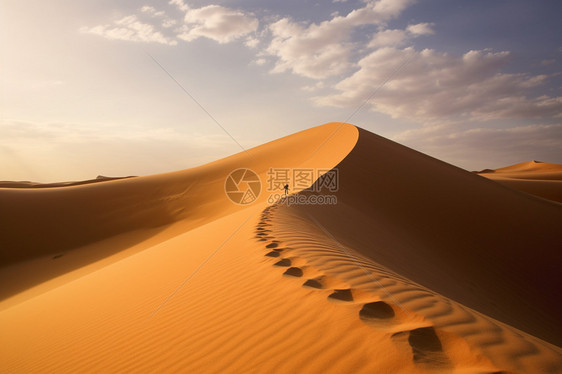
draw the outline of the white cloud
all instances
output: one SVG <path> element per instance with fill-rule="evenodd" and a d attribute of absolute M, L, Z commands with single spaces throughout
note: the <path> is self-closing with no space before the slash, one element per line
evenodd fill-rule
<path fill-rule="evenodd" d="M 412 39 L 424 35 L 429 35 L 434 33 L 431 28 L 433 24 L 425 23 L 419 23 L 421 24 L 409 25 L 405 30 L 395 29 L 390 29 L 382 30 L 376 33 L 367 47 L 378 48 L 388 46 L 401 46 Z"/>
<path fill-rule="evenodd" d="M 277 57 L 277 62 L 272 72 L 280 72 L 291 71 L 296 74 L 311 78 L 320 79 L 343 73 L 353 65 L 350 59 L 352 48 L 351 35 L 355 28 L 364 25 L 382 25 L 386 22 L 398 16 L 414 0 L 377 0 L 367 2 L 364 7 L 352 11 L 345 16 L 335 16 L 329 20 L 316 24 L 304 25 L 285 18 L 279 20 L 268 27 L 274 38 L 266 50 L 271 55 Z"/>
<path fill-rule="evenodd" d="M 249 47 L 252 48 L 253 48 L 257 47 L 260 41 L 258 38 L 252 37 L 247 37 L 245 42 L 244 44 Z"/>
<path fill-rule="evenodd" d="M 264 58 L 259 58 L 254 61 L 254 63 L 257 65 L 262 65 L 266 63 L 268 61 Z"/>
<path fill-rule="evenodd" d="M 141 12 L 146 13 L 154 17 L 158 17 L 166 15 L 164 11 L 157 11 L 154 7 L 150 6 L 144 6 L 140 8 Z"/>
<path fill-rule="evenodd" d="M 250 14 L 237 10 L 231 9 L 217 5 L 211 5 L 196 9 L 187 8 L 184 19 L 185 23 L 177 37 L 186 41 L 192 41 L 201 37 L 205 37 L 216 41 L 220 43 L 227 43 L 247 35 L 257 30 L 259 23 L 257 18 Z"/>
<path fill-rule="evenodd" d="M 258 19 L 251 14 L 217 5 L 209 5 L 198 9 L 191 8 L 182 0 L 172 0 L 168 3 L 176 6 L 180 10 L 185 13 L 183 19 L 179 21 L 166 16 L 165 12 L 148 5 L 142 6 L 137 13 L 139 15 L 131 15 L 116 21 L 112 24 L 100 25 L 93 27 L 83 27 L 79 31 L 102 36 L 106 38 L 139 42 L 154 42 L 171 45 L 177 45 L 177 38 L 189 42 L 204 37 L 214 40 L 222 44 L 236 40 L 256 31 L 259 25 Z M 139 18 L 158 18 L 161 30 L 157 30 L 155 25 L 141 21 Z M 248 37 L 245 44 L 253 49 L 260 42 L 256 37 Z M 165 36 L 165 30 L 178 25 L 175 36 Z"/>
<path fill-rule="evenodd" d="M 303 86 L 301 89 L 304 91 L 306 91 L 310 92 L 318 90 L 324 88 L 324 83 L 321 81 L 319 81 L 312 85 Z"/>
<path fill-rule="evenodd" d="M 156 10 L 154 7 L 150 6 L 143 6 L 140 8 L 141 12 L 149 13 L 153 13 L 157 11 Z"/>
<path fill-rule="evenodd" d="M 410 33 L 414 35 L 429 35 L 434 34 L 434 30 L 432 28 L 434 25 L 431 23 L 418 23 L 420 24 L 409 25 L 406 30 Z"/>
<path fill-rule="evenodd" d="M 118 20 L 111 25 L 100 25 L 89 28 L 87 27 L 83 27 L 79 30 L 82 32 L 101 36 L 109 39 L 130 41 L 137 42 L 152 42 L 170 45 L 176 45 L 177 41 L 172 38 L 164 36 L 160 31 L 155 30 L 154 26 L 150 24 L 141 22 L 136 15 L 131 15 Z"/>
<path fill-rule="evenodd" d="M 368 46 L 371 47 L 398 46 L 403 45 L 409 37 L 408 33 L 406 31 L 397 29 L 387 29 L 389 30 L 378 31 L 373 37 L 371 41 Z"/>
<path fill-rule="evenodd" d="M 508 74 L 499 72 L 506 65 L 511 55 L 507 52 L 470 51 L 458 57 L 428 49 L 418 52 L 412 48 L 400 49 L 387 47 L 376 50 L 359 61 L 359 70 L 349 77 L 342 80 L 335 86 L 339 93 L 314 98 L 319 105 L 358 107 L 382 82 L 397 73 L 376 95 L 370 104 L 372 110 L 390 115 L 395 118 L 399 117 L 422 121 L 461 116 L 472 119 L 554 117 L 562 114 L 562 98 L 543 96 L 532 98 L 527 97 L 529 90 L 545 82 L 546 75 L 532 76 L 524 74 Z M 405 66 L 396 73 L 397 68 L 407 62 Z"/>
<path fill-rule="evenodd" d="M 162 22 L 162 27 L 166 28 L 170 28 L 175 26 L 177 25 L 177 21 L 173 19 L 164 19 Z"/>
<path fill-rule="evenodd" d="M 186 11 L 190 8 L 185 4 L 183 0 L 170 0 L 169 3 L 169 4 L 174 5 L 180 10 L 185 12 Z"/>

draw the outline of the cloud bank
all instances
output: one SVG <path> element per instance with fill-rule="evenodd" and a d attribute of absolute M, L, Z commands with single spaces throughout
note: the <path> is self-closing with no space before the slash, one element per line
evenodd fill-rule
<path fill-rule="evenodd" d="M 397 16 L 414 1 L 408 0 L 380 0 L 378 1 L 368 1 L 364 7 L 352 11 L 345 16 L 335 16 L 329 20 L 316 24 L 303 25 L 288 18 L 283 18 L 269 25 L 268 29 L 272 35 L 272 39 L 265 52 L 276 59 L 275 65 L 272 72 L 277 73 L 289 71 L 302 76 L 317 79 L 338 75 L 345 72 L 352 67 L 353 63 L 350 59 L 355 44 L 352 40 L 352 34 L 358 27 L 368 25 L 381 25 Z"/>
<path fill-rule="evenodd" d="M 165 11 L 146 5 L 139 8 L 139 14 L 124 17 L 111 24 L 80 29 L 81 31 L 111 39 L 163 44 L 173 46 L 181 42 L 192 42 L 201 38 L 212 40 L 220 44 L 240 42 L 257 54 L 253 64 L 268 69 L 274 74 L 292 74 L 316 81 L 303 84 L 303 91 L 311 92 L 311 101 L 320 106 L 358 108 L 379 86 L 388 81 L 365 106 L 373 111 L 386 114 L 394 118 L 404 118 L 422 123 L 432 123 L 443 120 L 488 120 L 506 118 L 562 118 L 562 97 L 535 94 L 536 89 L 547 82 L 549 76 L 503 72 L 510 61 L 511 53 L 507 51 L 472 50 L 458 56 L 433 49 L 415 49 L 414 41 L 436 34 L 436 24 L 425 22 L 404 24 L 403 28 L 389 28 L 389 23 L 398 19 L 415 0 L 365 0 L 361 6 L 344 15 L 332 14 L 328 19 L 316 23 L 296 21 L 289 17 L 269 17 L 262 23 L 254 13 L 213 4 L 194 9 L 183 0 L 170 0 L 169 6 L 184 17 L 174 20 Z"/>
<path fill-rule="evenodd" d="M 174 19 L 168 16 L 165 11 L 156 9 L 152 6 L 145 5 L 139 8 L 138 14 L 127 16 L 115 21 L 111 24 L 100 25 L 92 27 L 81 27 L 80 32 L 97 35 L 110 39 L 149 43 L 159 43 L 173 46 L 178 44 L 179 40 L 190 42 L 202 37 L 210 39 L 222 44 L 232 42 L 248 35 L 256 31 L 259 25 L 258 19 L 252 14 L 218 5 L 210 5 L 199 8 L 192 8 L 181 0 L 172 0 L 168 3 L 174 6 L 184 14 L 183 19 Z M 147 18 L 141 21 L 140 17 Z"/>
<path fill-rule="evenodd" d="M 457 116 L 473 119 L 484 120 L 502 118 L 521 118 L 554 117 L 562 112 L 562 98 L 543 96 L 533 98 L 527 96 L 527 92 L 545 82 L 547 75 L 532 76 L 524 74 L 513 74 L 501 73 L 501 69 L 507 64 L 510 58 L 510 52 L 470 51 L 461 56 L 454 56 L 429 49 L 418 51 L 412 48 L 401 49 L 393 47 L 383 47 L 370 53 L 358 62 L 359 70 L 335 84 L 336 94 L 315 97 L 314 101 L 320 105 L 347 107 L 357 107 L 401 65 L 406 64 L 377 94 L 375 99 L 369 104 L 372 110 L 390 115 L 394 118 L 406 118 L 420 121 Z"/>
<path fill-rule="evenodd" d="M 100 25 L 89 28 L 90 27 L 81 27 L 80 32 L 97 35 L 108 39 L 129 41 L 134 42 L 157 43 L 169 45 L 177 45 L 177 41 L 173 38 L 167 37 L 161 32 L 156 30 L 154 25 L 140 21 L 136 15 L 131 15 L 115 21 L 113 24 Z"/>
<path fill-rule="evenodd" d="M 247 35 L 257 30 L 259 23 L 257 19 L 253 16 L 240 11 L 227 8 L 217 5 L 211 5 L 196 9 L 187 9 L 184 18 L 185 23 L 177 37 L 188 42 L 192 41 L 201 37 L 205 37 L 216 41 L 220 43 L 227 43 Z"/>

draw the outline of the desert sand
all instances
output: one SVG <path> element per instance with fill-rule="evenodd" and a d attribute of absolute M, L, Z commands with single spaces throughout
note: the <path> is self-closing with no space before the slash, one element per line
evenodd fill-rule
<path fill-rule="evenodd" d="M 348 124 L 330 122 L 200 167 L 158 175 L 36 188 L 0 187 L 0 372 L 14 373 L 139 372 L 242 373 L 562 373 L 562 312 L 561 241 L 562 205 L 510 181 L 524 179 L 520 174 L 530 172 L 528 180 L 557 180 L 560 169 L 521 167 L 475 175 Z M 268 202 L 266 183 L 269 168 L 339 170 L 339 189 L 327 193 L 338 198 L 335 205 L 291 205 Z M 252 204 L 236 205 L 224 193 L 228 173 L 240 168 L 251 168 L 262 182 L 261 194 Z M 324 194 L 322 177 L 311 190 L 291 189 L 293 196 L 312 197 Z M 560 197 L 560 183 L 550 187 Z"/>

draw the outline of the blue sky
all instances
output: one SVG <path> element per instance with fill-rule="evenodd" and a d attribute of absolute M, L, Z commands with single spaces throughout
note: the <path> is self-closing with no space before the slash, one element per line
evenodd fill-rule
<path fill-rule="evenodd" d="M 349 122 L 466 169 L 494 168 L 533 159 L 562 164 L 562 32 L 559 22 L 562 6 L 558 1 L 487 0 L 453 1 L 434 0 L 216 1 L 25 1 L 7 0 L 0 5 L 1 50 L 0 180 L 58 181 L 91 178 L 97 175 L 142 175 L 188 168 L 238 152 L 241 148 L 195 104 L 152 59 L 156 59 L 242 146 L 247 148 L 329 121 L 345 121 L 365 102 Z"/>

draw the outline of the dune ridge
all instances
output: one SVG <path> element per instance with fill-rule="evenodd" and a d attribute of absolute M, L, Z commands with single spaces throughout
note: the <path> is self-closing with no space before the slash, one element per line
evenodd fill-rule
<path fill-rule="evenodd" d="M 556 373 L 562 370 L 558 314 L 560 305 L 556 222 L 560 222 L 561 205 L 515 191 L 347 124 L 331 123 L 298 133 L 213 163 L 179 172 L 86 185 L 36 190 L 0 189 L 0 205 L 11 213 L 10 230 L 0 231 L 0 279 L 14 291 L 0 302 L 0 371 L 13 373 L 44 372 L 171 372 L 450 373 Z M 241 207 L 229 201 L 223 189 L 229 172 L 240 167 L 252 168 L 264 182 L 270 167 L 339 169 L 337 205 L 270 205 L 263 190 L 256 203 Z M 295 195 L 306 197 L 323 193 L 297 189 Z M 67 204 L 62 214 L 52 214 L 53 207 Z M 31 273 L 36 274 L 33 283 L 24 278 Z"/>

